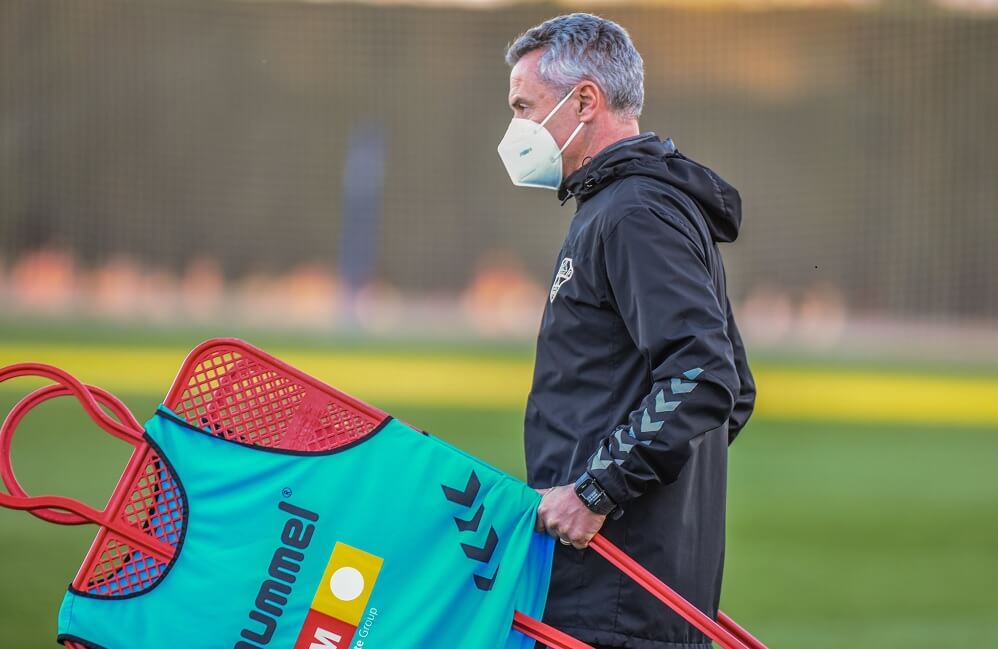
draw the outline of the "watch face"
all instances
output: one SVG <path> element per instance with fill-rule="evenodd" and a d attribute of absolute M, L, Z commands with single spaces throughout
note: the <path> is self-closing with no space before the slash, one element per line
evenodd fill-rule
<path fill-rule="evenodd" d="M 579 497 L 590 510 L 596 513 L 604 516 L 616 512 L 615 518 L 619 518 L 622 511 L 606 493 L 591 475 L 585 474 L 576 481 L 576 492 Z"/>
<path fill-rule="evenodd" d="M 595 505 L 601 500 L 602 493 L 595 483 L 591 482 L 585 486 L 584 494 L 583 494 L 586 501 L 591 505 Z"/>
<path fill-rule="evenodd" d="M 579 479 L 577 483 L 576 492 L 590 510 L 597 514 L 604 514 L 608 513 L 602 510 L 606 509 L 607 502 L 606 495 L 592 476 L 586 475 Z"/>

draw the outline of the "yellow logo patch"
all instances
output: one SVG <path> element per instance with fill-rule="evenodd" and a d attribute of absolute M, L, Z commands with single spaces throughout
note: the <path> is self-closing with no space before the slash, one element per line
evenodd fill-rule
<path fill-rule="evenodd" d="M 311 609 L 354 626 L 358 625 L 367 609 L 367 604 L 383 563 L 383 559 L 359 549 L 341 542 L 337 542 L 328 563 L 318 590 L 312 603 Z"/>

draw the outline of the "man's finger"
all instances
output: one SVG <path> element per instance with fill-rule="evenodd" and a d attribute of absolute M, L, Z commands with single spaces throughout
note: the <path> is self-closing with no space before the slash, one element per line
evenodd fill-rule
<path fill-rule="evenodd" d="M 535 532 L 541 532 L 545 531 L 546 527 L 543 514 L 542 514 L 540 505 L 537 507 L 535 518 Z"/>
<path fill-rule="evenodd" d="M 569 538 L 559 529 L 558 524 L 548 521 L 549 524 L 546 527 L 546 532 L 551 536 L 556 539 L 565 539 Z"/>
<path fill-rule="evenodd" d="M 536 518 L 535 529 L 536 532 L 542 532 L 546 531 L 546 527 L 541 517 L 538 512 L 538 514 Z"/>

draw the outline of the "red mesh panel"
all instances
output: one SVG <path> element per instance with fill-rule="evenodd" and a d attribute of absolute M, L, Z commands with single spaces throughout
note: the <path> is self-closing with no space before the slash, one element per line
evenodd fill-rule
<path fill-rule="evenodd" d="M 115 536 L 113 532 L 108 532 L 105 536 L 100 550 L 94 554 L 84 584 L 76 586 L 92 594 L 111 597 L 133 594 L 146 589 L 156 582 L 165 570 L 166 564 L 138 550 L 132 550 L 126 542 Z"/>
<path fill-rule="evenodd" d="M 142 468 L 134 480 L 131 489 L 126 492 L 126 497 L 120 511 L 119 519 L 131 526 L 136 528 L 175 548 L 178 544 L 183 522 L 183 508 L 182 495 L 167 466 L 153 448 L 146 450 L 146 457 L 141 464 Z"/>
<path fill-rule="evenodd" d="M 311 451 L 324 451 L 350 443 L 371 432 L 381 420 L 360 411 L 350 404 L 341 402 L 331 395 L 301 381 L 262 360 L 246 356 L 237 350 L 218 347 L 207 349 L 188 374 L 186 386 L 172 403 L 166 404 L 191 424 L 230 440 L 252 445 Z"/>
<path fill-rule="evenodd" d="M 331 449 L 355 441 L 373 430 L 373 424 L 357 411 L 349 409 L 335 402 L 330 402 L 314 427 L 301 427 L 300 432 L 300 448 L 310 451 L 321 451 Z"/>
<path fill-rule="evenodd" d="M 118 502 L 114 517 L 129 526 L 174 548 L 179 544 L 184 523 L 182 494 L 168 467 L 152 447 L 136 449 L 136 453 L 145 453 L 127 487 L 121 483 L 115 493 L 124 497 Z M 92 594 L 114 597 L 139 592 L 154 584 L 163 573 L 166 562 L 151 555 L 138 548 L 134 549 L 129 541 L 108 530 L 91 552 L 80 577 L 74 584 L 78 588 Z"/>

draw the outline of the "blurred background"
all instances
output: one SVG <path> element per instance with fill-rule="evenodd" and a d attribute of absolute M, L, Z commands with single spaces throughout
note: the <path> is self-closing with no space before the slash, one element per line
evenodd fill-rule
<path fill-rule="evenodd" d="M 727 572 L 722 607 L 775 648 L 998 646 L 998 521 L 998 0 L 673 0 L 556 4 L 475 0 L 348 3 L 283 0 L 0 0 L 0 363 L 47 361 L 120 395 L 141 420 L 162 400 L 187 351 L 208 336 L 239 336 L 522 477 L 522 415 L 532 367 L 532 345 L 573 204 L 560 207 L 552 192 L 512 188 L 494 149 L 510 121 L 505 46 L 528 27 L 557 14 L 585 9 L 615 20 L 629 30 L 646 63 L 646 105 L 641 122 L 740 188 L 746 212 L 741 239 L 723 248 L 731 296 L 757 374 L 760 396 L 756 415 L 732 449 Z M 0 511 L 0 636 L 10 648 L 53 647 L 58 603 L 89 545 L 93 530 L 53 528 L 20 513 Z M 13 445 L 18 476 L 34 491 L 76 495 L 103 506 L 127 457 L 127 449 L 97 432 L 74 403 L 59 399 L 27 419 Z M 20 379 L 0 386 L 0 414 L 35 385 Z"/>

